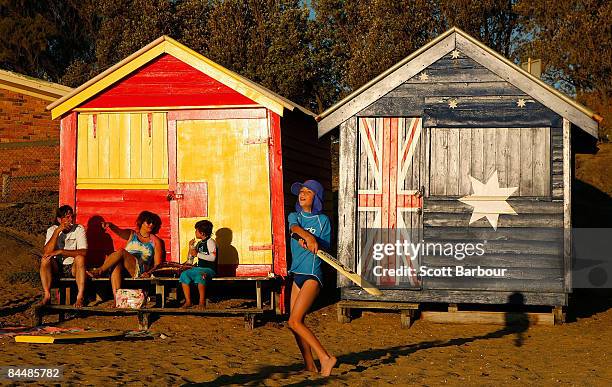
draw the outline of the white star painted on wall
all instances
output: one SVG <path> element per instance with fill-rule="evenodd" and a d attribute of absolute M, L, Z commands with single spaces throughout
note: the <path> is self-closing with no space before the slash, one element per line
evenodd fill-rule
<path fill-rule="evenodd" d="M 521 98 L 519 98 L 517 102 L 517 106 L 522 108 L 526 106 L 526 102 L 525 99 Z"/>
<path fill-rule="evenodd" d="M 469 177 L 472 183 L 473 194 L 468 196 L 463 197 L 458 200 L 473 207 L 473 212 L 469 224 L 474 223 L 485 216 L 495 231 L 498 223 L 499 215 L 504 214 L 517 215 L 513 208 L 506 201 L 519 187 L 499 188 L 498 172 L 496 170 L 484 184 L 470 175 Z"/>
<path fill-rule="evenodd" d="M 454 59 L 458 59 L 460 55 L 460 51 L 459 51 L 455 49 L 451 53 L 451 58 Z"/>
<path fill-rule="evenodd" d="M 429 76 L 426 71 L 424 71 L 420 74 L 419 78 L 422 82 L 423 81 L 429 80 Z"/>
<path fill-rule="evenodd" d="M 454 109 L 457 107 L 457 103 L 458 103 L 456 99 L 451 99 L 448 104 L 449 106 L 449 108 Z"/>

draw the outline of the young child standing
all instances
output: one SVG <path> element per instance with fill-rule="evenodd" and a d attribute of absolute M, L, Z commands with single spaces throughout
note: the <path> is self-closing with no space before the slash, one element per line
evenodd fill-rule
<path fill-rule="evenodd" d="M 316 254 L 319 248 L 328 249 L 331 241 L 331 227 L 329 219 L 326 215 L 322 214 L 324 190 L 321 184 L 314 180 L 308 180 L 303 183 L 294 183 L 291 187 L 291 192 L 299 197 L 295 206 L 296 212 L 289 213 L 288 222 L 291 234 L 298 234 L 300 242 L 291 237 L 291 249 L 292 261 L 290 271 L 293 275 L 293 282 L 291 294 L 289 326 L 295 338 L 304 360 L 306 371 L 317 372 L 312 352 L 315 352 L 321 363 L 321 374 L 329 377 L 337 359 L 328 353 L 313 333 L 304 323 L 304 319 L 318 294 L 322 285 L 322 277 L 321 260 Z"/>
<path fill-rule="evenodd" d="M 215 241 L 211 238 L 213 225 L 209 220 L 200 220 L 195 225 L 195 237 L 201 240 L 196 244 L 194 239 L 190 240 L 189 245 L 189 255 L 188 264 L 192 264 L 196 266 L 181 273 L 179 280 L 181 283 L 186 300 L 182 308 L 188 308 L 192 306 L 191 299 L 190 284 L 197 284 L 199 295 L 199 300 L 198 307 L 202 309 L 206 308 L 205 295 L 207 282 L 216 275 L 216 269 L 217 249 Z"/>

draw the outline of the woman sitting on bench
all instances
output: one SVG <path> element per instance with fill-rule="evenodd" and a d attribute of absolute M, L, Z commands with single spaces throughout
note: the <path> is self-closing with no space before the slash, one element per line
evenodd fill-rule
<path fill-rule="evenodd" d="M 136 221 L 137 231 L 126 229 L 122 229 L 110 222 L 104 222 L 102 225 L 104 229 L 109 229 L 123 239 L 128 241 L 125 248 L 118 250 L 108 256 L 101 267 L 89 271 L 89 275 L 93 277 L 99 277 L 111 270 L 111 281 L 113 293 L 116 302 L 116 298 L 117 290 L 121 288 L 122 279 L 125 271 L 133 278 L 145 278 L 149 276 L 151 271 L 161 264 L 163 251 L 161 240 L 155 235 L 159 230 L 161 223 L 159 216 L 149 211 L 143 211 L 139 215 Z"/>

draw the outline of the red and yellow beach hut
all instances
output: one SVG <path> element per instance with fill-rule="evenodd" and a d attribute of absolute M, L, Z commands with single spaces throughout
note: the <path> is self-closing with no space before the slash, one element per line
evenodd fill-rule
<path fill-rule="evenodd" d="M 100 227 L 101 220 L 132 228 L 138 213 L 145 209 L 156 213 L 163 219 L 159 235 L 166 244 L 166 260 L 181 262 L 186 259 L 188 241 L 193 238 L 195 221 L 206 218 L 213 222 L 219 250 L 219 274 L 234 276 L 286 275 L 286 210 L 293 206 L 295 198 L 285 197 L 293 181 L 308 178 L 320 179 L 328 189 L 330 184 L 329 143 L 318 142 L 316 124 L 310 111 L 227 69 L 168 37 L 162 36 L 50 105 L 52 117 L 61 119 L 61 163 L 60 203 L 73 205 L 77 214 L 77 222 L 87 226 L 90 248 L 90 264 L 94 265 L 125 242 L 111 239 Z"/>

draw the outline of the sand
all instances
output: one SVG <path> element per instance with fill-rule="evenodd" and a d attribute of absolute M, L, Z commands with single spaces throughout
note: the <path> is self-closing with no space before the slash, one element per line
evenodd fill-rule
<path fill-rule="evenodd" d="M 251 331 L 245 329 L 240 318 L 179 317 L 165 316 L 153 324 L 152 331 L 170 336 L 149 341 L 127 342 L 95 342 L 75 344 L 17 344 L 11 339 L 0 339 L 0 364 L 64 366 L 65 382 L 98 385 L 112 383 L 171 385 L 194 383 L 217 385 L 356 385 L 400 384 L 451 385 L 467 384 L 490 385 L 531 384 L 610 385 L 612 378 L 610 344 L 612 340 L 612 313 L 607 311 L 562 326 L 529 328 L 519 346 L 516 334 L 495 326 L 477 325 L 439 325 L 417 322 L 409 329 L 399 329 L 399 317 L 393 314 L 368 314 L 348 324 L 336 323 L 334 306 L 311 313 L 307 321 L 327 348 L 339 358 L 339 364 L 329 379 L 301 372 L 302 364 L 291 334 L 284 324 L 268 323 Z M 66 322 L 61 326 L 124 329 L 134 329 L 135 317 L 90 317 Z"/>
<path fill-rule="evenodd" d="M 155 339 L 148 341 L 106 341 L 71 344 L 21 344 L 8 337 L 0 337 L 0 365 L 64 366 L 64 383 L 94 385 L 113 384 L 181 385 L 190 383 L 217 385 L 369 385 L 392 384 L 504 385 L 529 384 L 610 385 L 612 381 L 612 350 L 612 296 L 604 293 L 597 298 L 589 293 L 578 300 L 570 311 L 571 322 L 558 326 L 534 326 L 521 333 L 500 326 L 486 325 L 444 325 L 418 321 L 409 329 L 401 329 L 398 314 L 366 312 L 349 324 L 337 323 L 335 305 L 325 306 L 308 315 L 307 322 L 331 353 L 338 357 L 339 363 L 329 378 L 303 372 L 300 355 L 285 321 L 270 319 L 262 322 L 252 331 L 245 329 L 243 319 L 236 317 L 163 316 L 150 326 Z M 38 298 L 38 290 L 28 283 L 7 284 L 5 280 L 0 289 L 0 326 L 30 323 L 30 304 Z M 132 330 L 137 328 L 136 317 L 93 316 L 66 321 L 56 326 L 101 329 Z M 0 235 L 3 250 L 14 257 L 9 267 L 15 272 L 24 272 L 30 259 L 25 243 Z M 57 323 L 57 316 L 48 316 L 46 322 Z"/>
<path fill-rule="evenodd" d="M 269 319 L 259 323 L 255 330 L 246 330 L 240 317 L 223 317 L 163 316 L 152 324 L 151 331 L 156 338 L 149 341 L 104 341 L 75 344 L 17 344 L 12 338 L 0 337 L 0 365 L 64 366 L 64 383 L 92 385 L 124 384 L 169 385 L 199 384 L 206 385 L 348 385 L 367 386 L 387 384 L 406 385 L 583 385 L 612 386 L 612 292 L 580 292 L 574 295 L 566 324 L 555 326 L 533 326 L 522 332 L 495 325 L 444 325 L 418 321 L 409 329 L 400 329 L 399 315 L 392 313 L 365 313 L 347 325 L 336 322 L 336 309 L 333 304 L 319 308 L 307 316 L 307 322 L 330 352 L 338 357 L 338 365 L 329 378 L 303 372 L 300 355 L 285 321 Z M 35 282 L 27 282 L 36 272 L 36 263 L 30 252 L 41 238 L 13 232 L 9 235 L 0 231 L 0 248 L 3 262 L 0 285 L 0 326 L 30 323 L 31 304 L 40 296 Z M 137 327 L 136 317 L 92 316 L 63 322 L 56 326 L 101 329 L 133 330 Z M 590 164 L 601 166 L 589 156 L 580 159 L 578 173 L 610 203 L 610 178 L 600 166 L 594 173 L 588 173 Z M 602 157 L 612 159 L 612 146 L 605 147 Z M 48 322 L 55 324 L 57 317 L 49 317 Z"/>

